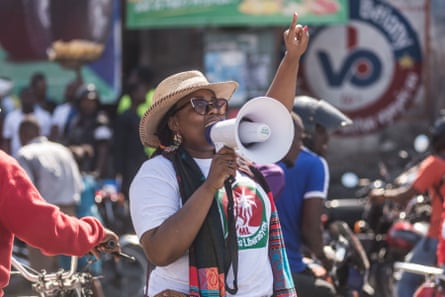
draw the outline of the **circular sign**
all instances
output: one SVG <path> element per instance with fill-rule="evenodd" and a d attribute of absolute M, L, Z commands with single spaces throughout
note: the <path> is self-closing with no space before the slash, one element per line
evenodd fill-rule
<path fill-rule="evenodd" d="M 421 84 L 422 78 L 421 51 L 416 32 L 412 28 L 409 23 L 399 11 L 386 3 L 376 0 L 350 1 L 350 22 L 346 25 L 320 27 L 312 34 L 309 46 L 304 57 L 303 71 L 304 84 L 313 96 L 328 101 L 350 117 L 354 124 L 341 129 L 339 133 L 353 135 L 370 133 L 393 122 L 398 117 L 404 113 L 414 100 Z"/>

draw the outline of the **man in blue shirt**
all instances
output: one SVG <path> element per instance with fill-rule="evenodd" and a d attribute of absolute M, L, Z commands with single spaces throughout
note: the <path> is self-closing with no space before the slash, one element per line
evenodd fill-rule
<path fill-rule="evenodd" d="M 311 256 L 320 260 L 324 267 L 329 269 L 331 265 L 330 261 L 323 252 L 322 226 L 321 219 L 324 202 L 327 196 L 329 181 L 329 170 L 328 165 L 324 157 L 329 139 L 329 131 L 352 123 L 350 119 L 333 106 L 324 101 L 304 96 L 300 96 L 295 99 L 293 111 L 300 117 L 304 126 L 303 138 L 295 135 L 292 147 L 288 154 L 279 164 L 283 170 L 285 178 L 285 185 L 276 203 L 282 227 L 286 249 L 296 289 L 299 297 L 309 296 L 314 297 L 321 296 L 325 297 L 334 296 L 335 291 L 332 285 L 321 279 L 316 278 L 303 259 L 303 247 L 308 249 Z M 297 128 L 302 123 L 294 116 L 294 123 Z"/>

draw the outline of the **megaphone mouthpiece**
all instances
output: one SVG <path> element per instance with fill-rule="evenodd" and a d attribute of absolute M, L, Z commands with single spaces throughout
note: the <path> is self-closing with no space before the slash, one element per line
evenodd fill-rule
<path fill-rule="evenodd" d="M 252 143 L 263 142 L 267 140 L 271 135 L 271 130 L 269 126 L 264 123 L 257 123 L 243 120 L 239 125 L 239 135 L 240 141 L 243 145 L 247 145 Z"/>

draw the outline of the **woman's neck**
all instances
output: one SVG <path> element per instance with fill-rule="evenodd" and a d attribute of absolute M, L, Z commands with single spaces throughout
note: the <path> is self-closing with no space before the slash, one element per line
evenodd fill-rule
<path fill-rule="evenodd" d="M 209 147 L 209 149 L 201 148 L 198 149 L 191 147 L 184 146 L 184 149 L 194 158 L 202 159 L 206 159 L 213 158 L 215 151 L 213 147 Z"/>

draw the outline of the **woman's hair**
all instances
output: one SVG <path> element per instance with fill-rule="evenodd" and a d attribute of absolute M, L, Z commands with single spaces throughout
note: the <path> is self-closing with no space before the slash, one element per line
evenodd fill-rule
<path fill-rule="evenodd" d="M 161 145 L 165 147 L 167 147 L 173 144 L 173 131 L 168 127 L 169 118 L 175 114 L 176 112 L 176 105 L 173 105 L 167 112 L 164 116 L 159 123 L 159 124 L 155 133 L 159 139 Z M 153 157 L 162 153 L 163 149 L 159 146 L 152 155 L 152 157 Z"/>

